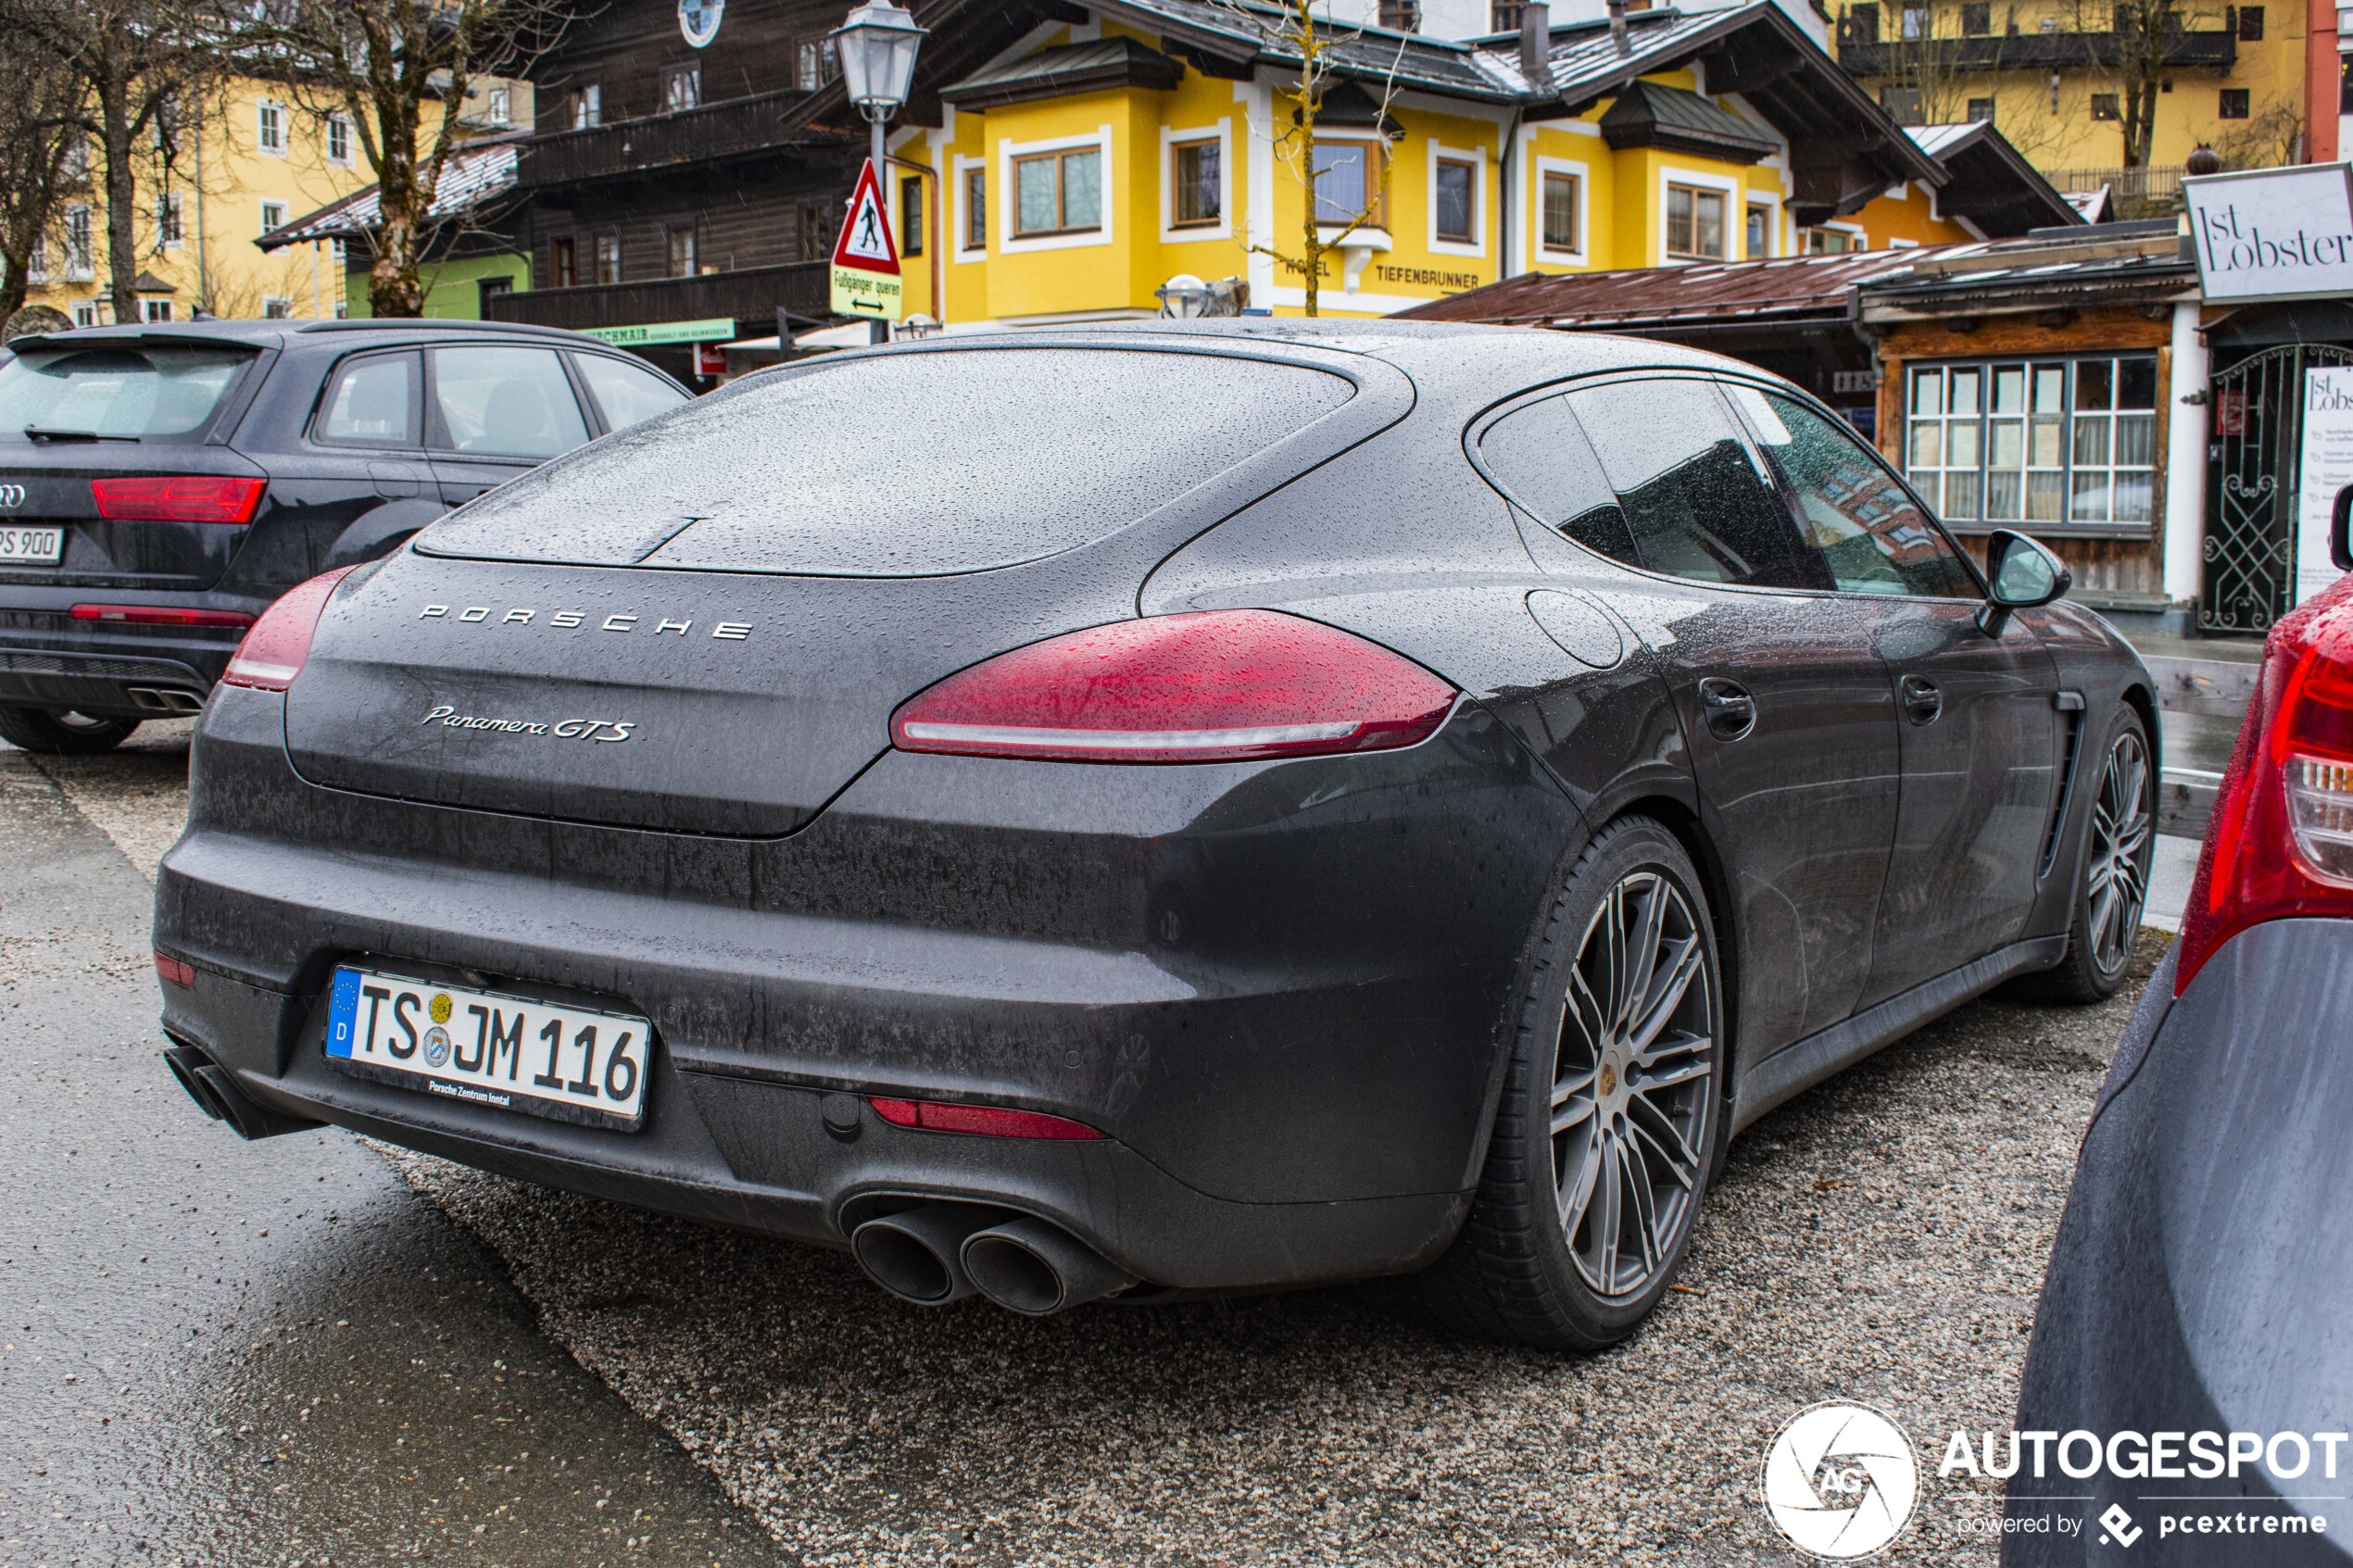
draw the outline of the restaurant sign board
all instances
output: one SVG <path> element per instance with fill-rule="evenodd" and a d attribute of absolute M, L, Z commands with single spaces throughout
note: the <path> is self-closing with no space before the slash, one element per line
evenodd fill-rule
<path fill-rule="evenodd" d="M 2186 178 L 2181 182 L 2204 296 L 2208 303 L 2247 303 L 2353 295 L 2353 165 L 2333 163 Z"/>

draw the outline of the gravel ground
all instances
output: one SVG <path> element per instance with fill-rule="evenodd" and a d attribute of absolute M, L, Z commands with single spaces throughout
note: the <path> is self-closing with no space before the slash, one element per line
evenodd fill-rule
<path fill-rule="evenodd" d="M 2007 1427 L 2035 1296 L 2085 1115 L 2159 939 L 2150 935 L 2124 996 L 2096 1010 L 2042 1010 L 1980 1001 L 1784 1108 L 1745 1134 L 1705 1209 L 1684 1281 L 1634 1342 L 1595 1359 L 1554 1357 L 1441 1338 L 1384 1311 L 1378 1291 L 1336 1291 L 1161 1309 L 1097 1308 L 1034 1323 L 970 1301 L 937 1312 L 900 1306 L 865 1283 L 847 1258 L 642 1214 L 386 1149 L 409 1182 L 495 1249 L 557 1342 L 675 1437 L 799 1560 L 813 1564 L 1751 1563 L 1793 1561 L 1757 1502 L 1765 1446 L 1798 1408 L 1825 1398 L 1862 1399 L 1893 1414 L 1922 1452 L 1922 1501 L 1889 1562 L 1992 1563 L 1968 1525 L 1999 1512 L 1991 1484 L 1939 1481 L 1933 1466 L 1951 1430 Z M 51 763 L 84 811 L 150 869 L 178 817 L 154 763 Z"/>

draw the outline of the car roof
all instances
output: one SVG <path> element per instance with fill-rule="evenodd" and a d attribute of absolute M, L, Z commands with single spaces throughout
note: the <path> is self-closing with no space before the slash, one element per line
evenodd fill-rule
<path fill-rule="evenodd" d="M 286 346 L 290 342 L 322 334 L 353 345 L 371 340 L 428 341 L 440 337 L 519 337 L 585 346 L 606 346 L 599 340 L 584 333 L 530 324 L 447 318 L 390 319 L 362 318 L 302 321 L 261 320 L 215 320 L 103 326 L 19 336 L 6 345 L 11 349 L 136 342 L 249 345 L 257 348 Z"/>
<path fill-rule="evenodd" d="M 1679 370 L 1773 382 L 1782 379 L 1744 361 L 1655 340 L 1531 327 L 1420 320 L 1243 317 L 1188 320 L 1145 320 L 1025 329 L 1013 337 L 1050 336 L 1060 342 L 1096 340 L 1109 346 L 1138 338 L 1198 337 L 1235 344 L 1262 343 L 1272 348 L 1295 345 L 1354 354 L 1386 361 L 1407 372 L 1424 395 L 1448 394 L 1453 401 L 1506 397 L 1516 388 L 1617 370 Z M 1007 343 L 1005 334 L 975 332 L 970 335 L 924 340 L 925 349 L 953 345 L 979 350 Z"/>

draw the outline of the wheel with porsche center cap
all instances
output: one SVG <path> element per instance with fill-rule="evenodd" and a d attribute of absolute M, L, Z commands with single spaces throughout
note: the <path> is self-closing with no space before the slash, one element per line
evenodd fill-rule
<path fill-rule="evenodd" d="M 2157 778 L 2143 721 L 2131 708 L 2120 705 L 2110 724 L 2098 771 L 2084 779 L 2094 791 L 2084 829 L 2079 885 L 2070 918 L 2068 952 L 2057 967 L 2014 980 L 2006 992 L 2020 1000 L 2087 1005 L 2105 1000 L 2120 988 L 2129 969 L 2146 899 L 2154 851 Z"/>
<path fill-rule="evenodd" d="M 1654 820 L 1635 815 L 1609 824 L 1579 856 L 1542 929 L 1481 1185 L 1457 1242 L 1423 1280 L 1420 1297 L 1458 1326 L 1535 1347 L 1592 1351 L 1623 1339 L 1648 1315 L 1679 1272 L 1721 1140 L 1722 1012 L 1718 960 L 1706 902 L 1692 863 L 1674 835 Z"/>

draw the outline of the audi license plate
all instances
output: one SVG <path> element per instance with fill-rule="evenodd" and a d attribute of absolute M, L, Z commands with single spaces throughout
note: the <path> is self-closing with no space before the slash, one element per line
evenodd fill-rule
<path fill-rule="evenodd" d="M 63 527 L 0 526 L 0 563 L 57 565 L 62 561 L 64 535 Z"/>
<path fill-rule="evenodd" d="M 342 966 L 334 972 L 324 1048 L 331 1064 L 352 1074 L 441 1096 L 560 1121 L 633 1130 L 641 1125 L 651 1030 L 644 1017 L 547 1004 L 532 998 L 422 982 L 371 970 Z"/>

